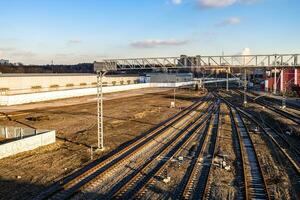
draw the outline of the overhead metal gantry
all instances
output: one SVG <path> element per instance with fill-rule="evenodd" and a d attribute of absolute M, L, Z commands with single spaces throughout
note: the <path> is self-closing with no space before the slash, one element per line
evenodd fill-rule
<path fill-rule="evenodd" d="M 300 54 L 272 54 L 268 55 L 232 55 L 228 56 L 224 55 L 220 56 L 192 56 L 192 57 L 183 55 L 179 57 L 168 57 L 146 58 L 140 58 L 118 59 L 107 59 L 103 60 L 103 63 L 111 68 L 117 68 L 114 70 L 127 70 L 150 69 L 156 69 L 160 68 L 165 69 L 175 69 L 198 68 L 224 68 L 228 67 L 233 68 L 277 68 L 300 67 Z"/>
<path fill-rule="evenodd" d="M 94 62 L 94 69 L 97 74 L 97 99 L 98 139 L 98 149 L 103 150 L 104 146 L 103 140 L 104 136 L 103 123 L 103 101 L 102 82 L 104 75 L 108 72 L 122 70 L 134 70 L 157 69 L 168 71 L 168 69 L 198 69 L 202 70 L 211 69 L 226 69 L 227 73 L 227 81 L 226 88 L 229 89 L 229 78 L 230 68 L 244 68 L 244 104 L 247 105 L 246 89 L 247 91 L 247 69 L 252 68 L 275 69 L 275 73 L 277 69 L 288 68 L 300 68 L 300 54 L 272 54 L 270 55 L 235 55 L 227 56 L 223 55 L 221 56 L 194 56 L 190 57 L 185 55 L 178 57 L 168 57 L 146 58 L 113 59 L 106 59 L 101 62 Z M 175 101 L 175 91 L 174 93 L 174 103 Z M 275 74 L 275 81 L 276 79 L 276 73 Z M 276 82 L 275 87 L 276 89 Z"/>

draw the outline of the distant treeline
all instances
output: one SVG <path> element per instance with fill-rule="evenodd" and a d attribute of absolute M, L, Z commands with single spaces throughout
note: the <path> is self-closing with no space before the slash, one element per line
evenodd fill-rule
<path fill-rule="evenodd" d="M 0 64 L 0 72 L 5 73 L 93 73 L 93 64 L 91 63 L 81 63 L 83 64 L 69 65 L 21 65 L 5 64 L 7 65 Z"/>

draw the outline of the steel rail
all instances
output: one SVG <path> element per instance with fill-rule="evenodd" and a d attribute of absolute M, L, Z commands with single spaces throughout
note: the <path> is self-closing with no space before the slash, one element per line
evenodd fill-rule
<path fill-rule="evenodd" d="M 273 102 L 271 103 L 275 102 L 275 103 L 280 106 L 282 102 L 282 100 L 281 99 L 277 99 L 271 96 L 265 95 L 261 96 L 258 94 L 252 91 L 248 92 L 253 95 L 257 98 L 262 98 L 266 100 L 264 101 Z M 298 111 L 300 111 L 300 106 L 295 105 L 292 103 L 286 101 L 287 108 L 292 109 Z"/>
<path fill-rule="evenodd" d="M 73 187 L 70 188 L 66 191 L 64 191 L 55 195 L 53 199 L 67 199 L 73 196 L 79 192 L 82 194 L 85 194 L 81 192 L 84 191 L 91 187 L 92 186 L 93 188 L 95 184 L 101 182 L 103 178 L 112 176 L 112 174 L 114 174 L 116 170 L 123 168 L 127 161 L 131 159 L 135 159 L 141 156 L 149 146 L 153 148 L 153 147 L 156 148 L 155 144 L 157 140 L 162 140 L 166 139 L 171 136 L 169 135 L 164 134 L 169 130 L 173 130 L 175 125 L 173 127 L 173 125 L 168 128 L 162 130 L 161 134 L 157 135 L 144 143 L 131 151 L 127 151 L 127 153 L 116 162 L 112 164 L 113 163 L 107 163 L 111 166 L 107 168 L 106 168 L 100 172 L 92 174 L 92 175 L 84 179 Z M 192 114 L 187 113 L 178 123 L 179 123 L 179 127 L 175 128 L 180 130 L 182 128 L 188 125 L 189 120 L 194 117 Z M 200 103 L 200 104 L 192 109 L 192 111 L 198 108 L 198 107 L 203 104 Z"/>
<path fill-rule="evenodd" d="M 179 198 L 182 199 L 190 199 L 192 195 L 192 193 L 197 193 L 200 199 L 201 198 L 202 198 L 204 193 L 205 187 L 199 190 L 203 190 L 195 192 L 195 189 L 199 187 L 199 183 L 200 179 L 199 179 L 202 170 L 199 164 L 200 163 L 206 149 L 208 141 L 208 139 L 213 140 L 213 134 L 214 122 L 216 117 L 215 115 L 211 121 L 210 127 L 207 133 L 203 144 L 197 153 L 195 161 L 192 163 L 192 167 L 189 172 L 188 175 L 187 181 L 185 182 Z M 204 182 L 204 185 L 206 185 L 208 178 L 208 169 L 205 174 L 206 174 L 204 178 L 205 179 L 202 183 Z M 212 159 L 208 166 L 211 166 Z M 215 142 L 213 145 L 214 149 L 215 147 Z M 202 168 L 204 167 L 203 165 Z"/>
<path fill-rule="evenodd" d="M 123 187 L 116 189 L 118 190 L 113 191 L 110 197 L 113 198 L 120 199 L 118 198 L 124 199 L 128 198 L 135 194 L 135 192 L 139 190 L 144 184 L 146 182 L 151 179 L 158 170 L 162 168 L 162 163 L 166 162 L 167 161 L 160 162 L 153 168 L 150 167 L 156 159 L 151 159 L 140 169 L 142 170 L 137 171 L 129 178 L 128 179 L 129 181 L 125 183 L 126 184 L 121 186 Z M 168 155 L 167 157 L 173 156 L 180 147 L 184 142 L 188 138 L 189 138 L 202 123 L 204 123 L 200 121 L 205 121 L 208 117 L 210 113 L 210 111 L 209 111 L 203 115 L 199 116 L 196 122 L 191 122 L 191 123 L 187 129 L 181 132 L 179 136 L 176 136 L 172 142 L 165 145 L 161 151 L 161 152 L 156 153 L 158 154 L 154 157 L 156 158 L 162 155 Z M 168 152 L 172 152 L 170 156 Z M 211 106 L 209 110 L 213 109 Z M 148 174 L 144 177 L 142 176 L 146 174 Z"/>
<path fill-rule="evenodd" d="M 85 196 L 95 190 L 95 195 L 98 194 L 103 198 L 107 197 L 107 192 L 118 186 L 121 182 L 118 178 L 126 177 L 130 174 L 132 174 L 133 168 L 137 169 L 145 162 L 155 154 L 155 152 L 160 150 L 165 143 L 175 139 L 174 138 L 183 130 L 190 126 L 190 121 L 195 119 L 198 115 L 193 115 L 183 119 L 181 122 L 179 127 L 174 128 L 174 130 L 165 131 L 164 133 L 152 140 L 148 143 L 137 150 L 129 156 L 124 158 L 121 162 L 117 163 L 109 170 L 104 173 L 98 175 L 92 180 L 78 188 L 81 192 L 75 197 L 79 198 L 92 198 Z M 124 166 L 129 166 L 125 169 Z"/>
<path fill-rule="evenodd" d="M 202 136 L 201 137 L 201 139 L 206 137 L 206 134 L 208 126 L 209 123 L 207 123 L 210 119 L 211 121 L 211 114 L 213 113 L 210 113 L 203 122 L 199 123 L 201 124 L 200 127 L 198 127 L 196 131 L 194 131 L 193 135 L 189 138 L 185 142 L 172 157 L 176 157 L 180 155 L 183 149 L 187 149 L 186 148 L 193 139 L 198 135 Z M 153 184 L 157 181 L 156 177 L 161 177 L 161 175 L 164 169 L 166 169 L 171 159 L 171 157 L 168 158 L 168 159 L 163 165 L 155 174 L 155 175 L 150 178 L 143 186 L 134 196 L 133 198 L 136 199 L 143 199 L 143 197 L 147 192 L 147 187 L 150 185 L 155 185 Z"/>
<path fill-rule="evenodd" d="M 190 106 L 186 108 L 174 116 L 170 118 L 158 126 L 153 129 L 150 133 L 136 141 L 130 144 L 121 150 L 117 152 L 103 161 L 99 163 L 94 164 L 94 166 L 87 166 L 88 169 L 80 170 L 71 175 L 64 179 L 63 179 L 56 183 L 36 197 L 35 199 L 47 199 L 59 193 L 67 190 L 72 188 L 83 181 L 88 177 L 89 177 L 95 173 L 100 173 L 111 167 L 114 164 L 120 161 L 124 157 L 129 155 L 133 151 L 139 148 L 152 139 L 158 135 L 159 135 L 179 121 L 190 113 L 203 103 L 207 98 L 203 98 L 204 101 L 196 102 Z"/>
<path fill-rule="evenodd" d="M 259 100 L 255 101 L 254 100 L 251 96 L 248 96 L 250 95 L 246 93 L 246 94 L 251 101 L 260 105 L 267 108 L 272 111 L 291 120 L 297 124 L 298 125 L 300 125 L 300 117 L 294 115 L 279 109 L 273 106 L 267 104 L 262 101 Z M 238 90 L 236 91 L 240 94 L 244 94 L 245 93 Z"/>
<path fill-rule="evenodd" d="M 232 126 L 232 129 L 234 133 L 234 135 L 237 139 L 237 143 L 236 156 L 240 160 L 241 168 L 240 167 L 240 166 L 236 166 L 240 169 L 243 169 L 241 170 L 242 186 L 242 187 L 243 193 L 242 199 L 248 200 L 248 196 L 247 183 L 246 177 L 247 179 L 246 173 L 245 158 L 245 154 L 243 150 L 242 149 L 242 141 L 241 136 L 239 132 L 239 130 L 233 116 L 232 109 L 229 104 L 225 103 L 227 107 L 229 110 L 230 118 Z M 239 195 L 238 193 L 237 196 Z"/>
<path fill-rule="evenodd" d="M 248 200 L 249 198 L 248 189 L 248 183 L 246 171 L 247 171 L 246 166 L 245 156 L 245 152 L 243 148 L 243 145 L 240 131 L 234 118 L 233 112 L 232 109 L 232 104 L 228 101 L 219 95 L 220 94 L 215 93 L 215 95 L 219 97 L 227 106 L 229 110 L 232 126 L 233 129 L 236 136 L 238 140 L 238 146 L 239 148 L 238 153 L 240 156 L 242 168 L 243 187 L 244 192 L 243 193 L 243 199 Z"/>
<path fill-rule="evenodd" d="M 257 118 L 249 113 L 243 109 L 237 107 L 241 114 L 246 117 L 249 121 L 251 121 L 258 126 L 267 137 L 270 138 L 271 142 L 282 152 L 285 158 L 287 158 L 290 163 L 298 175 L 300 175 L 300 168 L 299 164 L 300 160 L 295 158 L 295 157 L 299 158 L 300 152 L 296 149 L 294 145 L 290 144 L 290 142 L 281 134 L 276 130 L 269 124 L 267 123 L 263 123 L 264 125 L 261 124 Z M 222 97 L 223 100 L 229 102 L 223 98 Z M 233 104 L 230 105 L 234 106 Z M 270 131 L 267 130 L 269 129 Z"/>
<path fill-rule="evenodd" d="M 242 113 L 243 117 L 244 116 L 250 121 L 251 121 L 259 127 L 265 135 L 269 137 L 275 146 L 279 147 L 278 148 L 284 155 L 292 165 L 293 169 L 294 168 L 298 175 L 300 175 L 300 168 L 299 164 L 297 164 L 300 160 L 295 160 L 295 156 L 299 157 L 300 154 L 298 150 L 294 148 L 294 146 L 289 143 L 286 139 L 273 128 L 268 124 L 267 125 L 266 123 L 267 127 L 265 127 L 258 122 L 252 115 L 248 113 L 244 110 L 240 108 L 237 109 Z M 275 135 L 274 137 L 272 134 L 267 129 L 267 128 L 271 130 Z M 277 141 L 276 137 L 277 138 L 281 138 L 279 139 L 283 141 L 281 142 Z M 287 146 L 282 146 L 284 144 Z"/>
<path fill-rule="evenodd" d="M 231 107 L 237 126 L 239 135 L 240 135 L 240 139 L 242 139 L 242 151 L 244 151 L 244 156 L 246 156 L 249 163 L 249 165 L 246 165 L 251 169 L 245 168 L 247 173 L 245 175 L 247 183 L 246 184 L 246 194 L 248 199 L 256 198 L 265 199 L 270 199 L 269 191 L 268 190 L 263 171 L 262 172 L 261 164 L 256 152 L 254 144 L 246 125 L 242 117 L 240 116 L 242 115 L 236 106 L 235 106 L 223 98 L 221 98 L 223 101 Z M 249 189 L 253 191 L 253 193 L 250 193 Z M 255 156 L 250 158 L 250 154 L 251 155 Z M 253 175 L 255 176 L 257 177 L 253 177 Z M 254 182 L 255 184 L 252 183 Z"/>
<path fill-rule="evenodd" d="M 210 178 L 212 177 L 212 169 L 213 159 L 217 151 L 218 141 L 219 134 L 220 128 L 220 107 L 216 117 L 217 118 L 217 123 L 216 127 L 214 127 L 216 130 L 216 134 L 214 142 L 214 146 L 213 150 L 211 163 L 210 163 L 208 172 L 206 181 L 203 195 L 202 199 L 211 199 L 210 196 L 211 182 Z"/>

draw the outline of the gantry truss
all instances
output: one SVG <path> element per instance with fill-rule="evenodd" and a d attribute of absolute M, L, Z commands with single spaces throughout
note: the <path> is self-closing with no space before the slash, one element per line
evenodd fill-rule
<path fill-rule="evenodd" d="M 124 70 L 147 69 L 155 69 L 159 68 L 168 69 L 200 68 L 228 68 L 226 67 L 235 68 L 277 68 L 300 67 L 300 54 L 274 54 L 270 55 L 237 55 L 225 56 L 227 55 L 219 56 L 198 56 L 190 57 L 185 55 L 178 57 L 168 57 L 146 58 L 115 59 L 107 59 L 100 63 L 105 65 L 109 68 L 113 70 Z"/>

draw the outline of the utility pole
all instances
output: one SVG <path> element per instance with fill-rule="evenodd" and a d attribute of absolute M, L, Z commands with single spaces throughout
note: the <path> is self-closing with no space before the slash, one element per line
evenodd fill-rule
<path fill-rule="evenodd" d="M 229 72 L 230 68 L 228 66 L 227 71 L 227 75 L 226 73 L 227 78 L 226 85 L 226 91 L 229 91 Z"/>
<path fill-rule="evenodd" d="M 103 115 L 103 79 L 106 73 L 110 71 L 117 71 L 117 63 L 115 62 L 96 62 L 95 60 L 94 65 L 94 72 L 96 72 L 97 76 L 97 120 L 98 146 L 98 150 L 104 150 L 104 129 L 103 122 L 104 124 Z"/>
<path fill-rule="evenodd" d="M 176 107 L 176 85 L 174 88 L 174 92 L 173 97 L 174 107 Z"/>
<path fill-rule="evenodd" d="M 276 94 L 277 92 L 277 67 L 276 69 L 277 63 L 277 57 L 275 54 L 275 64 L 274 62 L 275 66 L 274 83 L 274 89 L 273 93 Z"/>
<path fill-rule="evenodd" d="M 283 93 L 282 104 L 282 109 L 285 109 L 286 107 L 286 90 L 287 84 L 285 80 L 284 85 Z M 284 77 L 283 75 L 282 77 Z"/>
<path fill-rule="evenodd" d="M 104 148 L 104 138 L 103 121 L 103 78 L 106 73 L 107 72 L 97 71 L 97 110 L 98 134 L 98 149 L 103 150 Z"/>
<path fill-rule="evenodd" d="M 205 68 L 203 68 L 202 79 L 202 83 L 201 83 L 203 87 L 203 91 L 205 91 Z"/>
<path fill-rule="evenodd" d="M 276 94 L 277 92 L 277 68 L 275 68 L 274 81 L 274 89 L 273 93 Z"/>
<path fill-rule="evenodd" d="M 52 73 L 54 73 L 54 61 L 52 59 L 51 61 Z"/>
<path fill-rule="evenodd" d="M 244 106 L 248 105 L 247 104 L 247 94 L 246 96 L 247 88 L 247 70 L 245 67 L 244 72 Z"/>

